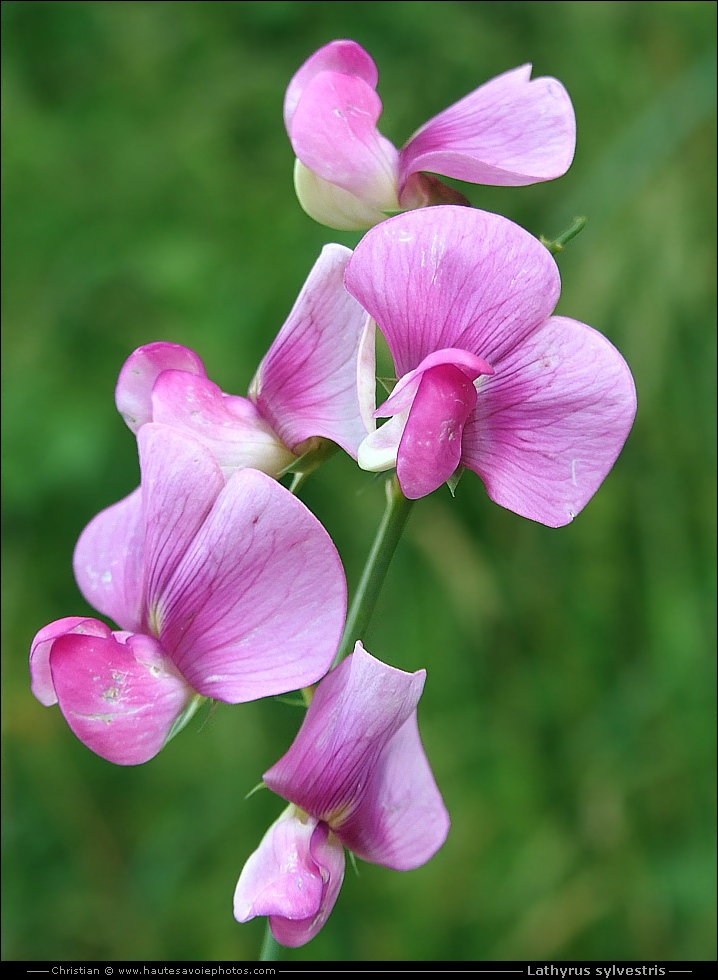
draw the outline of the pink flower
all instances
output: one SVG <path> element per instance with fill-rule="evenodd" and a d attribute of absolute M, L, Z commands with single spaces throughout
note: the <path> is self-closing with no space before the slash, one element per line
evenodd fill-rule
<path fill-rule="evenodd" d="M 399 152 L 376 127 L 383 106 L 375 90 L 378 78 L 377 67 L 367 52 L 352 40 L 338 40 L 325 45 L 309 58 L 293 77 L 285 94 L 284 121 L 296 158 L 295 185 L 302 208 L 319 222 L 339 229 L 365 229 L 385 219 L 387 213 L 441 203 L 468 203 L 464 197 L 424 171 L 483 185 L 522 186 L 559 177 L 569 169 L 575 149 L 575 119 L 569 96 L 559 81 L 546 77 L 530 80 L 531 65 L 522 66 L 496 77 L 424 124 Z"/>
<path fill-rule="evenodd" d="M 634 420 L 636 401 L 633 380 L 627 365 L 609 341 L 591 327 L 567 317 L 552 315 L 561 291 L 558 269 L 547 249 L 523 229 L 500 216 L 466 208 L 437 207 L 396 216 L 366 233 L 347 266 L 346 286 L 375 320 L 388 342 L 399 381 L 386 402 L 374 414 L 391 419 L 363 441 L 358 458 L 361 467 L 375 471 L 395 467 L 404 495 L 416 499 L 436 489 L 462 465 L 479 474 L 492 500 L 523 516 L 553 527 L 565 525 L 585 506 L 614 464 Z"/>
<path fill-rule="evenodd" d="M 42 629 L 33 640 L 30 661 L 33 694 L 45 705 L 58 704 L 72 730 L 89 748 L 107 760 L 127 766 L 152 759 L 200 695 L 235 704 L 293 690 L 316 682 L 330 667 L 344 623 L 347 587 L 338 554 L 323 527 L 301 502 L 268 476 L 246 468 L 226 481 L 216 460 L 196 439 L 170 427 L 146 423 L 138 435 L 142 480 L 139 490 L 95 517 L 81 534 L 74 555 L 75 576 L 84 598 L 121 627 L 117 633 L 98 620 L 80 616 L 59 620 Z"/>
<path fill-rule="evenodd" d="M 368 316 L 343 287 L 343 274 L 351 251 L 339 245 L 325 246 L 285 323 L 264 358 L 250 386 L 248 398 L 225 394 L 207 376 L 203 363 L 193 351 L 179 345 L 161 342 L 142 346 L 129 357 L 120 373 L 116 391 L 116 406 L 134 433 L 149 421 L 162 422 L 190 433 L 211 449 L 227 476 L 241 467 L 253 467 L 276 477 L 309 446 L 308 440 L 321 437 L 334 441 L 356 459 L 358 445 L 374 426 L 373 330 L 368 329 Z"/>
<path fill-rule="evenodd" d="M 431 772 L 419 737 L 416 708 L 424 686 L 425 670 L 409 674 L 381 663 L 366 652 L 358 641 L 354 651 L 319 684 L 301 728 L 288 753 L 263 776 L 267 787 L 291 802 L 245 864 L 234 895 L 234 915 L 242 923 L 258 915 L 268 915 L 273 937 L 286 946 L 301 946 L 317 935 L 336 901 L 344 873 L 344 845 L 363 860 L 397 870 L 415 869 L 429 860 L 444 843 L 449 829 L 449 818 Z"/>

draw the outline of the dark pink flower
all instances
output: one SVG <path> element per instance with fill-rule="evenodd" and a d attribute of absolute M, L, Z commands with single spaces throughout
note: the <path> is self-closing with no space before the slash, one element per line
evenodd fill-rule
<path fill-rule="evenodd" d="M 58 703 L 71 729 L 90 749 L 109 761 L 130 766 L 153 758 L 199 695 L 236 704 L 314 684 L 329 669 L 342 631 L 346 604 L 346 586 L 340 559 L 325 530 L 305 506 L 272 478 L 247 468 L 226 479 L 212 453 L 191 436 L 169 427 L 149 422 L 138 434 L 142 481 L 137 491 L 95 517 L 81 534 L 74 555 L 75 579 L 88 602 L 119 625 L 119 632 L 94 619 L 78 617 L 59 620 L 40 631 L 33 641 L 30 659 L 33 693 L 45 705 Z"/>
<path fill-rule="evenodd" d="M 320 682 L 298 735 L 286 755 L 263 776 L 267 786 L 292 804 L 274 823 L 242 871 L 234 897 L 234 915 L 242 923 L 258 915 L 268 915 L 273 936 L 285 946 L 302 946 L 318 933 L 335 903 L 344 873 L 344 846 L 365 861 L 398 870 L 415 869 L 429 860 L 444 843 L 449 829 L 449 818 L 431 772 L 419 735 L 416 710 L 425 680 L 425 671 L 409 674 L 376 661 L 358 642 L 354 652 Z"/>
<path fill-rule="evenodd" d="M 253 467 L 276 477 L 306 449 L 308 441 L 319 436 L 331 440 L 355 458 L 358 446 L 373 425 L 374 369 L 373 330 L 368 329 L 368 316 L 343 287 L 343 274 L 351 251 L 339 245 L 325 246 L 287 319 L 262 362 L 250 386 L 248 398 L 226 394 L 208 378 L 202 360 L 190 349 L 163 341 L 141 347 L 128 358 L 120 373 L 116 391 L 116 406 L 133 432 L 151 420 L 187 431 L 212 450 L 227 476 L 241 467 Z"/>
<path fill-rule="evenodd" d="M 562 84 L 552 77 L 530 79 L 531 65 L 525 65 L 496 77 L 424 124 L 399 151 L 376 129 L 383 106 L 376 92 L 378 69 L 367 52 L 352 40 L 337 40 L 314 52 L 293 77 L 285 95 L 284 120 L 296 158 L 295 183 L 300 203 L 312 218 L 337 229 L 365 229 L 385 219 L 387 213 L 433 204 L 466 202 L 461 195 L 424 171 L 478 184 L 521 186 L 562 176 L 571 164 L 575 147 L 575 120 L 571 102 Z"/>
<path fill-rule="evenodd" d="M 553 527 L 565 525 L 585 506 L 613 465 L 631 428 L 637 406 L 633 379 L 625 361 L 605 337 L 587 325 L 553 313 L 560 294 L 558 267 L 546 248 L 530 234 L 503 217 L 467 208 L 435 207 L 399 215 L 370 230 L 359 243 L 347 267 L 345 285 L 373 317 L 385 337 L 394 360 L 398 382 L 386 402 L 374 414 L 391 419 L 364 440 L 357 457 L 362 468 L 377 471 L 394 467 L 404 495 L 416 499 L 436 489 L 462 465 L 480 475 L 492 500 L 518 514 Z"/>

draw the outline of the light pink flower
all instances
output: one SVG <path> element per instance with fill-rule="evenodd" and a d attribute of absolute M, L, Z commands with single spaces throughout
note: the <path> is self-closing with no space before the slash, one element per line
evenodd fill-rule
<path fill-rule="evenodd" d="M 286 946 L 301 946 L 317 935 L 336 901 L 344 873 L 344 846 L 365 861 L 402 871 L 416 868 L 428 861 L 444 843 L 449 829 L 449 818 L 431 772 L 419 735 L 416 710 L 425 680 L 425 670 L 410 674 L 386 665 L 372 657 L 358 641 L 354 652 L 320 682 L 298 735 L 287 754 L 264 775 L 264 784 L 291 803 L 245 864 L 234 895 L 234 915 L 242 923 L 258 915 L 267 915 L 274 938 Z"/>
<path fill-rule="evenodd" d="M 33 694 L 45 705 L 58 703 L 70 727 L 85 744 L 104 759 L 127 766 L 152 759 L 199 695 L 235 704 L 294 690 L 316 682 L 330 667 L 345 620 L 346 586 L 340 559 L 325 530 L 305 506 L 278 483 L 260 472 L 244 468 L 226 481 L 212 453 L 191 436 L 170 427 L 149 423 L 138 434 L 142 481 L 137 491 L 95 517 L 82 533 L 73 556 L 76 579 L 86 600 L 120 626 L 119 632 L 92 618 L 74 617 L 56 621 L 36 634 L 30 656 Z"/>
<path fill-rule="evenodd" d="M 531 65 L 524 65 L 496 77 L 425 123 L 399 151 L 376 128 L 383 106 L 376 92 L 378 69 L 367 52 L 352 40 L 337 40 L 314 52 L 293 77 L 285 94 L 284 121 L 296 158 L 295 185 L 302 208 L 317 221 L 338 229 L 365 229 L 385 219 L 387 213 L 441 203 L 468 203 L 463 196 L 424 171 L 478 184 L 519 186 L 552 179 L 564 174 L 572 162 L 575 146 L 575 118 L 570 99 L 561 83 L 549 76 L 530 80 Z"/>
<path fill-rule="evenodd" d="M 631 428 L 636 408 L 635 387 L 626 362 L 604 336 L 585 324 L 553 313 L 561 291 L 558 269 L 547 249 L 527 232 L 501 216 L 465 208 L 437 207 L 396 216 L 366 233 L 347 266 L 346 286 L 375 320 L 388 342 L 399 381 L 386 402 L 374 414 L 391 419 L 363 442 L 358 457 L 361 467 L 377 471 L 395 466 L 404 495 L 416 499 L 436 489 L 462 465 L 480 475 L 492 500 L 523 516 L 553 527 L 565 525 L 585 506 L 612 467 Z"/>
<path fill-rule="evenodd" d="M 309 440 L 319 436 L 331 440 L 355 458 L 359 444 L 375 424 L 371 416 L 374 406 L 374 335 L 365 312 L 343 287 L 343 274 L 351 250 L 335 244 L 324 247 L 287 319 L 262 362 L 250 386 L 248 398 L 225 394 L 207 376 L 203 363 L 195 353 L 179 345 L 160 342 L 141 347 L 128 358 L 120 373 L 116 391 L 116 405 L 133 433 L 150 421 L 168 424 L 192 434 L 212 451 L 227 475 L 243 467 L 253 467 L 276 477 L 306 449 Z"/>

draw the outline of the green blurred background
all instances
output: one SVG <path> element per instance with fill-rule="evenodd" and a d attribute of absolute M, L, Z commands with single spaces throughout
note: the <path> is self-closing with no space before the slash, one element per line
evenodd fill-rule
<path fill-rule="evenodd" d="M 76 537 L 91 516 L 132 489 L 137 481 L 135 441 L 115 412 L 112 395 L 119 368 L 133 348 L 157 339 L 184 343 L 200 352 L 214 381 L 241 394 L 326 240 L 353 245 L 359 238 L 317 227 L 300 210 L 292 193 L 292 155 L 280 119 L 284 90 L 292 73 L 317 46 L 349 36 L 367 47 L 379 66 L 383 132 L 399 145 L 425 120 L 494 75 L 526 62 L 564 82 L 577 109 L 578 145 L 573 169 L 560 181 L 519 189 L 469 188 L 472 203 L 515 219 L 535 234 L 556 235 L 577 212 L 588 215 L 588 227 L 559 259 L 564 285 L 559 311 L 598 327 L 622 350 L 635 374 L 640 407 L 633 433 L 606 484 L 572 526 L 550 531 L 494 506 L 473 474 L 465 476 L 454 501 L 444 489 L 417 504 L 365 645 L 403 670 L 429 670 L 419 715 L 423 739 L 454 824 L 446 845 L 426 867 L 404 875 L 367 865 L 348 875 L 331 920 L 317 939 L 290 960 L 714 958 L 714 707 L 715 10 L 712 2 L 7 2 L 2 4 L 4 57 L 4 313 L 3 381 L 4 959 L 254 959 L 265 923 L 236 924 L 230 911 L 234 884 L 244 861 L 283 804 L 269 793 L 244 797 L 288 746 L 302 716 L 279 702 L 217 707 L 144 767 L 120 770 L 95 757 L 72 736 L 57 708 L 43 709 L 28 692 L 27 653 L 34 632 L 53 619 L 90 611 L 74 586 L 70 561 Z M 350 586 L 356 582 L 383 504 L 382 484 L 337 456 L 308 484 L 303 497 L 326 523 L 345 561 Z"/>

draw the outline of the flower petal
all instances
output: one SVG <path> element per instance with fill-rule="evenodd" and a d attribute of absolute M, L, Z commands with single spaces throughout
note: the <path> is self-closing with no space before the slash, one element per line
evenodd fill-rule
<path fill-rule="evenodd" d="M 423 688 L 425 671 L 409 674 L 386 665 L 369 655 L 358 641 L 354 652 L 334 669 L 318 686 L 299 732 L 288 752 L 263 776 L 266 786 L 317 818 L 326 821 L 342 841 L 364 859 L 396 868 L 417 867 L 444 842 L 449 820 L 425 758 L 415 725 L 416 707 Z"/>
<path fill-rule="evenodd" d="M 314 916 L 320 908 L 323 885 L 319 870 L 311 859 L 310 841 L 319 821 L 299 813 L 291 804 L 267 831 L 258 848 L 248 859 L 241 873 L 234 895 L 234 916 L 241 924 L 259 915 L 281 915 L 288 918 L 302 920 Z"/>
<path fill-rule="evenodd" d="M 46 707 L 58 703 L 50 668 L 50 651 L 55 640 L 68 633 L 87 634 L 103 637 L 111 637 L 111 630 L 107 625 L 96 620 L 83 617 L 67 617 L 56 621 L 41 629 L 33 639 L 30 656 L 31 690 L 35 697 Z"/>
<path fill-rule="evenodd" d="M 397 870 L 412 870 L 426 863 L 444 845 L 450 826 L 450 819 L 435 781 L 419 735 L 415 710 L 389 742 L 369 774 L 360 804 L 334 833 L 354 853 L 363 860 Z"/>
<path fill-rule="evenodd" d="M 484 360 L 466 351 L 455 349 L 444 349 L 430 354 L 422 360 L 418 367 L 401 377 L 388 398 L 374 413 L 376 417 L 390 416 L 408 408 L 415 397 L 421 377 L 425 371 L 439 365 L 453 365 L 463 373 L 469 380 L 474 381 L 481 375 L 493 373 L 493 368 Z"/>
<path fill-rule="evenodd" d="M 401 151 L 400 159 L 402 192 L 409 176 L 422 170 L 478 184 L 509 186 L 522 186 L 559 177 L 567 171 L 572 161 L 575 148 L 575 117 L 570 99 L 563 85 L 554 78 L 542 77 L 530 81 L 531 65 L 524 65 L 491 80 L 423 125 Z"/>
<path fill-rule="evenodd" d="M 321 178 L 346 190 L 381 211 L 398 209 L 398 150 L 377 131 L 376 124 L 383 108 L 375 89 L 360 77 L 332 71 L 323 71 L 314 75 L 304 86 L 291 118 L 288 133 L 295 154 L 302 164 Z"/>
<path fill-rule="evenodd" d="M 272 932 L 276 940 L 286 946 L 295 947 L 305 944 L 319 932 L 335 903 L 343 878 L 345 862 L 343 848 L 325 825 L 290 806 L 268 830 L 258 848 L 250 857 L 243 868 L 234 894 L 234 917 L 243 923 L 259 915 L 269 915 Z"/>
<path fill-rule="evenodd" d="M 194 694 L 176 672 L 155 639 L 140 635 L 125 637 L 123 643 L 115 637 L 69 632 L 55 640 L 50 651 L 50 667 L 59 705 L 71 729 L 82 742 L 102 758 L 119 765 L 135 765 L 149 760 L 161 749 L 173 725 Z"/>
<path fill-rule="evenodd" d="M 378 72 L 375 64 L 370 56 L 362 47 L 352 40 L 343 39 L 331 42 L 316 51 L 301 67 L 292 78 L 286 92 L 284 104 L 284 115 L 285 127 L 289 130 L 297 104 L 307 84 L 318 74 L 325 71 L 342 73 L 361 79 L 372 88 L 377 88 Z"/>
<path fill-rule="evenodd" d="M 410 499 L 417 499 L 432 492 L 452 475 L 460 463 L 462 447 L 462 434 L 465 423 L 476 403 L 477 397 L 476 389 L 465 373 L 453 364 L 441 364 L 424 371 L 415 397 L 411 407 L 398 450 L 397 461 L 397 477 L 404 495 Z"/>
<path fill-rule="evenodd" d="M 144 568 L 144 610 L 147 621 L 142 629 L 158 637 L 162 622 L 158 603 L 176 569 L 212 508 L 225 482 L 219 465 L 211 452 L 196 439 L 170 426 L 151 423 L 143 426 L 137 434 L 142 477 L 141 484 L 144 536 L 143 556 Z"/>
<path fill-rule="evenodd" d="M 296 921 L 276 915 L 269 916 L 269 925 L 274 938 L 283 945 L 294 948 L 305 944 L 318 934 L 332 910 L 338 896 L 344 878 L 345 859 L 343 846 L 324 823 L 320 823 L 315 829 L 310 841 L 310 855 L 320 873 L 324 887 L 319 910 L 314 916 L 302 921 Z"/>
<path fill-rule="evenodd" d="M 162 372 L 168 370 L 178 370 L 185 371 L 197 376 L 206 377 L 206 373 L 203 363 L 197 354 L 181 345 L 164 342 L 157 342 L 140 347 L 131 354 L 121 369 L 116 388 L 115 399 L 118 410 L 131 430 L 136 434 L 141 425 L 153 420 L 151 395 L 155 381 Z"/>
<path fill-rule="evenodd" d="M 364 470 L 372 472 L 380 472 L 396 467 L 398 449 L 410 409 L 405 409 L 394 416 L 368 436 L 360 445 L 357 460 L 360 467 Z"/>
<path fill-rule="evenodd" d="M 545 246 L 524 230 L 501 216 L 467 208 L 439 206 L 394 216 L 366 233 L 350 258 L 344 280 L 349 291 L 372 316 L 386 338 L 400 377 L 418 366 L 426 356 L 445 348 L 459 348 L 495 365 L 496 360 L 520 344 L 553 312 L 561 288 L 557 267 Z"/>
<path fill-rule="evenodd" d="M 157 378 L 152 395 L 154 421 L 180 429 L 192 435 L 210 450 L 219 463 L 226 477 L 239 468 L 252 467 L 276 477 L 296 458 L 285 446 L 249 399 L 224 394 L 218 386 L 207 379 L 182 371 L 165 371 Z"/>
<path fill-rule="evenodd" d="M 553 317 L 523 345 L 494 364 L 495 375 L 481 384 L 476 408 L 464 430 L 462 463 L 479 474 L 492 500 L 522 516 L 555 528 L 567 524 L 585 506 L 613 465 L 629 433 L 636 411 L 635 388 L 631 374 L 621 355 L 604 336 L 585 324 L 563 317 Z"/>
<path fill-rule="evenodd" d="M 466 381 L 472 382 L 482 374 L 493 375 L 493 370 L 487 362 L 465 351 L 449 349 L 429 354 L 417 368 L 400 378 L 389 397 L 373 414 L 377 417 L 393 416 L 389 421 L 368 436 L 360 445 L 357 460 L 362 469 L 376 472 L 395 467 L 409 413 L 425 374 L 437 366 L 451 367 L 452 371 L 431 374 L 425 385 L 404 447 L 401 482 L 405 495 L 413 485 L 417 497 L 436 489 L 447 477 L 440 476 L 452 465 L 449 475 L 457 468 L 460 445 L 443 446 L 444 440 L 450 443 L 460 435 L 465 419 L 454 415 L 458 405 L 453 397 L 447 397 L 452 386 L 456 385 L 460 400 L 471 411 L 474 385 L 467 387 Z M 436 401 L 440 389 L 444 392 L 444 405 Z M 454 381 L 440 382 L 440 378 L 450 376 Z M 429 467 L 427 471 L 422 461 L 426 457 Z M 421 490 L 425 484 L 432 484 L 429 490 Z"/>
<path fill-rule="evenodd" d="M 139 488 L 126 498 L 102 511 L 85 528 L 78 539 L 73 558 L 74 573 L 79 588 L 88 603 L 123 629 L 134 632 L 142 628 L 144 607 L 143 582 L 144 526 L 141 493 Z"/>
<path fill-rule="evenodd" d="M 188 682 L 202 695 L 236 703 L 286 692 L 315 683 L 329 668 L 341 636 L 346 608 L 346 584 L 339 556 L 325 529 L 304 505 L 276 481 L 257 471 L 248 469 L 233 474 L 157 600 L 159 638 Z"/>
<path fill-rule="evenodd" d="M 372 418 L 375 391 L 374 370 L 374 326 L 360 305 L 347 292 L 343 284 L 344 269 L 352 252 L 340 245 L 327 245 L 322 251 L 285 323 L 261 363 L 250 388 L 250 396 L 263 416 L 286 445 L 295 450 L 305 439 L 320 435 L 335 442 L 355 458 L 360 443 L 375 426 Z"/>

